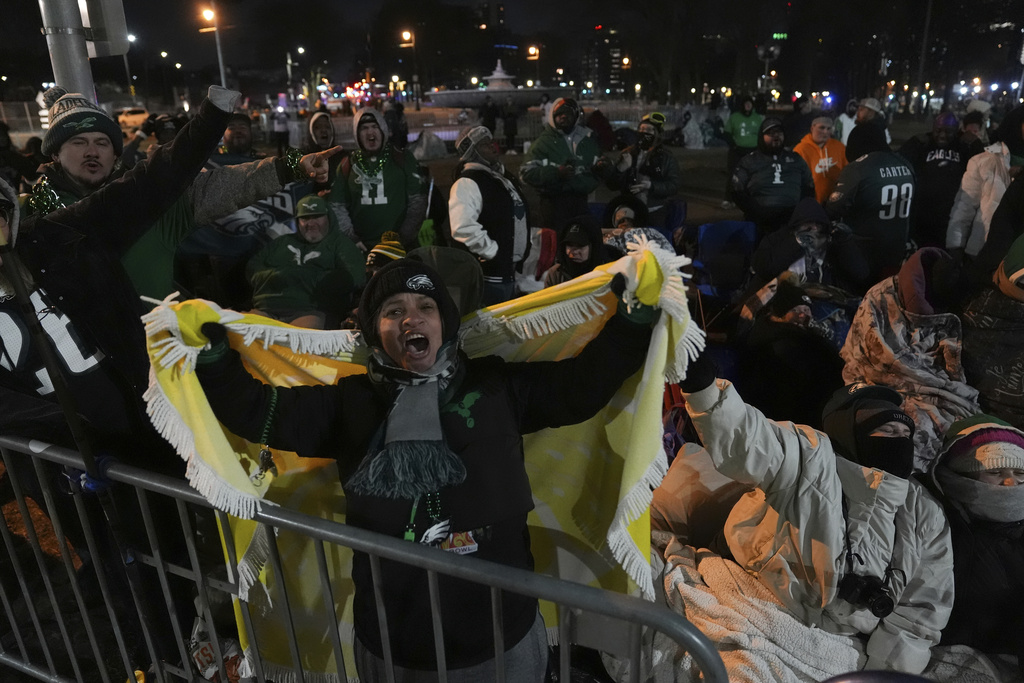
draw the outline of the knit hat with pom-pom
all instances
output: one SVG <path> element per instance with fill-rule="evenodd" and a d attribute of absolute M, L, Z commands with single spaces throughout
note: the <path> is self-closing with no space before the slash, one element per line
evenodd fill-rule
<path fill-rule="evenodd" d="M 80 93 L 69 93 L 61 86 L 53 86 L 43 94 L 45 104 L 49 110 L 49 126 L 44 136 L 41 151 L 45 156 L 51 156 L 59 151 L 64 142 L 76 135 L 91 132 L 105 133 L 109 138 L 117 155 L 121 155 L 123 148 L 123 134 L 118 124 L 93 102 Z"/>

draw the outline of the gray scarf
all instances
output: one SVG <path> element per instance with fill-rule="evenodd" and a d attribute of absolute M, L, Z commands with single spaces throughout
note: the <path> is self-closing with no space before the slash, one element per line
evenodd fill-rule
<path fill-rule="evenodd" d="M 434 365 L 423 373 L 411 372 L 395 365 L 389 357 L 378 349 L 374 349 L 368 367 L 368 377 L 372 383 L 387 390 L 395 397 L 382 429 L 373 440 L 366 456 L 346 484 L 346 488 L 355 494 L 396 499 L 411 499 L 465 481 L 466 469 L 461 460 L 446 444 L 440 422 L 440 406 L 449 399 L 459 383 L 461 364 L 457 344 L 453 342 L 441 347 Z"/>
<path fill-rule="evenodd" d="M 981 520 L 1004 523 L 1024 520 L 1024 485 L 1012 486 L 1004 486 L 985 483 L 956 473 L 944 466 L 940 466 L 936 473 L 936 478 L 944 493 L 948 498 L 959 503 L 971 517 Z"/>

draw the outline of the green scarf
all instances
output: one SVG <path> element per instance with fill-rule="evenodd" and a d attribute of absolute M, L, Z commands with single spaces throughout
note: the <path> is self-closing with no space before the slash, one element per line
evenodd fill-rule
<path fill-rule="evenodd" d="M 366 371 L 371 382 L 393 396 L 393 403 L 382 429 L 372 443 L 366 456 L 346 484 L 346 489 L 356 494 L 396 499 L 411 499 L 463 482 L 466 476 L 465 465 L 445 442 L 440 420 L 440 406 L 448 400 L 460 383 L 463 368 L 456 342 L 442 345 L 434 365 L 423 373 L 409 371 L 395 365 L 391 359 L 379 349 L 374 348 Z"/>

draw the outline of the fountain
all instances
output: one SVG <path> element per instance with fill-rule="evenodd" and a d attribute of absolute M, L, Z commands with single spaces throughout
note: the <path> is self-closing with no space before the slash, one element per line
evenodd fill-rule
<path fill-rule="evenodd" d="M 442 107 L 476 109 L 483 105 L 487 96 L 491 96 L 495 103 L 501 106 L 507 97 L 511 97 L 514 103 L 525 108 L 539 103 L 542 94 L 547 94 L 553 100 L 562 97 L 575 97 L 575 89 L 563 87 L 517 87 L 512 83 L 514 76 L 505 73 L 500 58 L 492 74 L 482 78 L 486 83 L 485 87 L 462 90 L 441 90 L 428 93 L 433 106 Z"/>

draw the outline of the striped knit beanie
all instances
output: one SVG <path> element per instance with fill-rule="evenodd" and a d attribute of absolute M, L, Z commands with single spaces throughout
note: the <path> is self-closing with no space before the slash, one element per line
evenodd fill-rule
<path fill-rule="evenodd" d="M 44 155 L 49 156 L 58 153 L 64 142 L 78 134 L 93 132 L 105 133 L 110 139 L 116 153 L 119 157 L 123 150 L 123 135 L 119 125 L 109 115 L 80 93 L 69 93 L 61 86 L 55 86 L 44 92 L 43 99 L 49 110 L 49 120 L 48 129 L 44 135 L 41 151 Z"/>
<path fill-rule="evenodd" d="M 962 474 L 1002 468 L 1024 469 L 1024 432 L 1015 428 L 1005 421 L 987 414 L 978 414 L 952 424 L 945 437 L 944 461 L 952 471 Z"/>
<path fill-rule="evenodd" d="M 389 262 L 404 258 L 406 255 L 406 251 L 402 245 L 398 233 L 391 231 L 387 231 L 382 234 L 380 243 L 373 247 L 370 251 L 367 258 L 367 265 L 375 265 L 379 267 Z"/>

